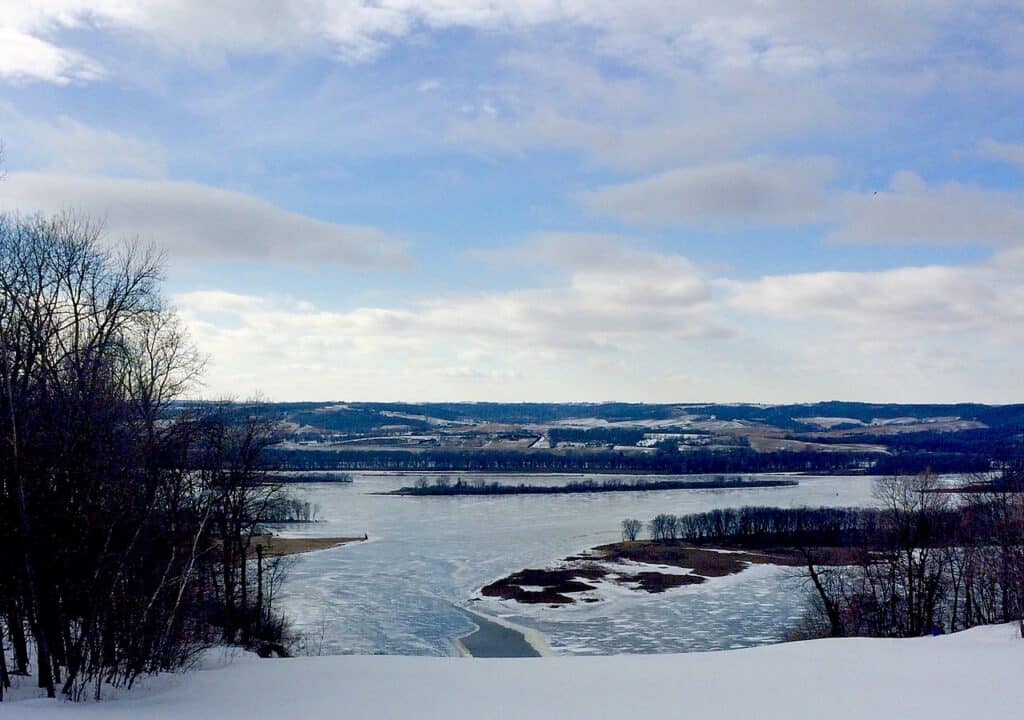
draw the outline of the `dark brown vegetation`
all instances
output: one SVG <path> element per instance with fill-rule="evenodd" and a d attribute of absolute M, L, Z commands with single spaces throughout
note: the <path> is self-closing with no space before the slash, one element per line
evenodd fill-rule
<path fill-rule="evenodd" d="M 795 556 L 782 551 L 772 553 L 734 552 L 721 552 L 714 549 L 703 548 L 679 542 L 666 543 L 651 541 L 637 541 L 610 544 L 594 548 L 593 554 L 603 560 L 616 562 L 629 561 L 657 565 L 665 565 L 690 569 L 697 575 L 704 577 L 719 577 L 738 573 L 751 564 L 793 564 L 796 560 Z"/>
<path fill-rule="evenodd" d="M 541 603 L 554 605 L 569 604 L 575 601 L 567 594 L 584 592 L 596 588 L 578 579 L 583 578 L 593 580 L 605 577 L 608 571 L 594 565 L 568 569 L 528 569 L 515 573 L 482 588 L 481 592 L 484 596 L 515 600 L 520 603 L 533 604 Z M 540 587 L 542 590 L 526 590 L 525 587 Z"/>
<path fill-rule="evenodd" d="M 281 642 L 284 625 L 272 603 L 284 569 L 277 557 L 252 556 L 252 541 L 266 519 L 281 510 L 290 516 L 306 508 L 284 501 L 280 486 L 266 481 L 259 462 L 264 448 L 276 440 L 275 426 L 250 409 L 229 404 L 208 405 L 186 412 L 171 412 L 171 405 L 197 380 L 203 364 L 159 292 L 160 258 L 130 245 L 119 251 L 108 250 L 95 225 L 74 216 L 19 218 L 0 215 L 0 548 L 0 647 L 11 647 L 9 659 L 0 651 L 0 700 L 11 674 L 31 674 L 48 694 L 81 698 L 88 688 L 97 696 L 104 684 L 131 685 L 139 675 L 185 666 L 201 648 L 216 641 L 252 645 Z"/>
<path fill-rule="evenodd" d="M 620 584 L 635 585 L 637 589 L 643 590 L 649 593 L 660 593 L 669 589 L 686 585 L 699 584 L 704 582 L 704 578 L 696 575 L 684 575 L 664 573 L 653 571 L 619 575 L 617 580 Z"/>

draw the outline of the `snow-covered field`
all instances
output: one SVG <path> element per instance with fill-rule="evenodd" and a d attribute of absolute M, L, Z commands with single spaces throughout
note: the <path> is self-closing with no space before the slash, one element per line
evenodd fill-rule
<path fill-rule="evenodd" d="M 3 720 L 174 719 L 334 718 L 482 720 L 488 718 L 667 718 L 797 720 L 804 718 L 921 720 L 1024 717 L 1020 680 L 1024 671 L 1024 643 L 1014 625 L 978 628 L 948 637 L 901 640 L 851 639 L 813 641 L 722 652 L 651 656 L 568 657 L 503 660 L 414 657 L 342 656 L 270 660 L 242 657 L 225 666 L 188 673 L 116 700 L 80 705 L 41 699 L 0 705 Z"/>

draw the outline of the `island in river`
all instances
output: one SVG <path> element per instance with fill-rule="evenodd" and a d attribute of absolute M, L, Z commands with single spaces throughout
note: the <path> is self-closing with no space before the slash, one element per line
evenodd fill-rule
<path fill-rule="evenodd" d="M 520 570 L 485 586 L 480 591 L 480 596 L 531 604 L 547 604 L 553 607 L 582 603 L 600 602 L 600 586 L 606 583 L 648 593 L 658 593 L 681 586 L 701 584 L 709 578 L 733 575 L 754 564 L 800 566 L 806 563 L 805 556 L 795 548 L 777 548 L 753 550 L 703 547 L 677 542 L 626 541 L 595 547 L 588 551 L 565 558 L 549 568 Z M 845 564 L 851 561 L 851 548 L 815 548 L 816 564 Z"/>
<path fill-rule="evenodd" d="M 495 482 L 487 483 L 481 479 L 467 480 L 460 478 L 453 483 L 444 477 L 438 477 L 432 485 L 424 480 L 417 484 L 382 493 L 388 495 L 422 496 L 503 495 L 523 495 L 650 491 L 671 490 L 740 489 L 772 487 L 793 487 L 800 483 L 794 479 L 740 479 L 725 477 L 718 477 L 708 480 L 676 479 L 654 480 L 607 480 L 597 481 L 589 479 L 558 485 L 505 484 Z"/>

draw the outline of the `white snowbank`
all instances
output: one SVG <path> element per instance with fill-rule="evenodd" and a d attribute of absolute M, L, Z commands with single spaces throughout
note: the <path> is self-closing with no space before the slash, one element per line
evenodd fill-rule
<path fill-rule="evenodd" d="M 502 718 L 579 718 L 688 717 L 702 720 L 746 718 L 794 720 L 799 718 L 936 720 L 942 718 L 1024 717 L 1024 700 L 1018 685 L 1024 671 L 1024 643 L 1014 625 L 983 627 L 947 637 L 906 640 L 845 639 L 804 642 L 724 652 L 677 655 L 574 657 L 505 660 L 411 657 L 345 656 L 277 660 L 239 659 L 225 667 L 192 672 L 174 686 L 100 704 L 81 704 L 36 700 L 0 705 L 3 720 L 85 719 L 272 718 L 443 718 L 447 720 Z"/>

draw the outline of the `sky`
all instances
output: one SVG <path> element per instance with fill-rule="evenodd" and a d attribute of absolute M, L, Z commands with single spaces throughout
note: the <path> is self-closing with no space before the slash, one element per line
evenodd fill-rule
<path fill-rule="evenodd" d="M 85 213 L 103 221 L 107 243 L 149 243 L 166 253 L 166 291 L 208 363 L 199 396 L 281 400 L 795 402 L 835 399 L 887 402 L 1024 402 L 1024 2 L 934 0 L 784 1 L 526 0 L 4 0 L 0 5 L 0 133 L 6 152 L 0 211 Z"/>

